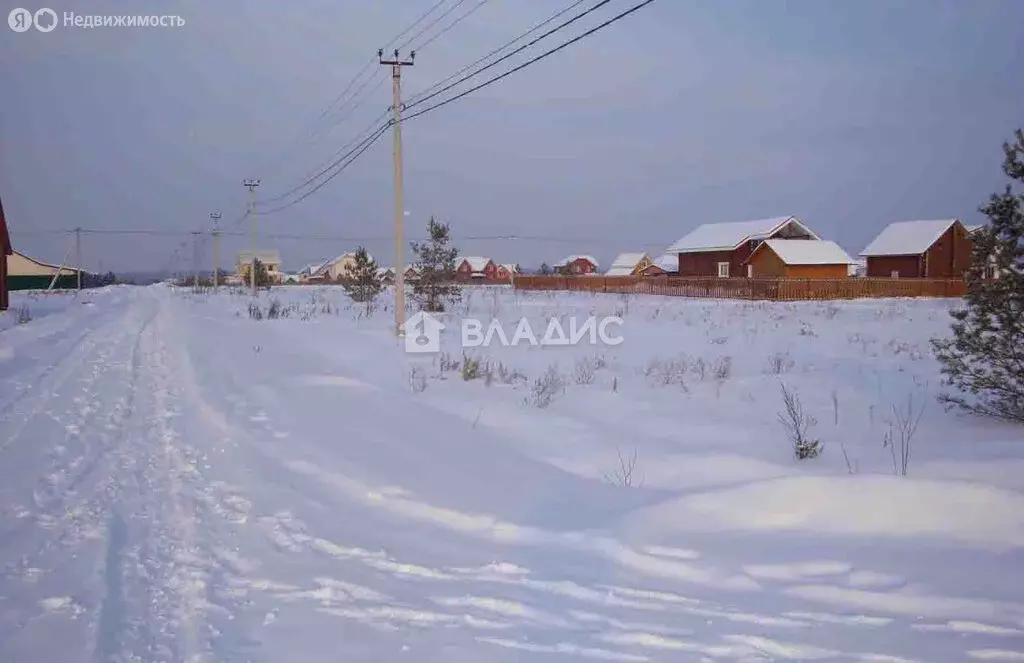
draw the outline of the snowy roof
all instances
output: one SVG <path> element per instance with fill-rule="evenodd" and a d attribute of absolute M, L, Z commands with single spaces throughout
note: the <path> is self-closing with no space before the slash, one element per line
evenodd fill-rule
<path fill-rule="evenodd" d="M 632 274 L 637 265 L 647 257 L 646 253 L 641 252 L 639 253 L 623 253 L 616 257 L 606 275 L 611 276 L 627 276 Z"/>
<path fill-rule="evenodd" d="M 733 250 L 746 241 L 753 239 L 762 239 L 780 230 L 790 222 L 794 222 L 816 239 L 816 235 L 795 216 L 784 216 L 750 221 L 710 224 L 702 224 L 666 249 L 666 253 L 683 253 L 719 250 Z"/>
<path fill-rule="evenodd" d="M 978 224 L 974 225 L 966 226 L 966 230 L 970 233 L 973 233 L 982 229 L 986 227 L 986 224 Z"/>
<path fill-rule="evenodd" d="M 468 262 L 472 271 L 475 272 L 481 272 L 485 270 L 487 266 L 491 261 L 489 258 L 476 256 L 459 256 L 456 260 L 456 266 L 460 265 L 464 262 Z"/>
<path fill-rule="evenodd" d="M 667 272 L 677 272 L 679 266 L 678 255 L 667 253 L 654 260 L 654 263 L 659 267 Z"/>
<path fill-rule="evenodd" d="M 503 264 L 499 266 L 503 268 L 510 272 L 514 273 L 518 272 L 517 266 L 518 265 L 514 264 L 509 263 L 511 264 Z"/>
<path fill-rule="evenodd" d="M 389 267 L 378 267 L 377 272 L 379 274 L 384 274 L 393 272 L 393 270 Z"/>
<path fill-rule="evenodd" d="M 791 240 L 769 239 L 759 246 L 757 251 L 766 246 L 772 249 L 786 265 L 849 265 L 855 263 L 854 259 L 850 256 L 835 242 L 826 240 Z"/>
<path fill-rule="evenodd" d="M 919 255 L 924 253 L 954 224 L 958 222 L 957 218 L 943 220 L 925 220 L 896 222 L 889 225 L 859 254 L 862 256 L 890 256 Z"/>
<path fill-rule="evenodd" d="M 256 258 L 262 262 L 274 264 L 280 264 L 280 257 L 278 251 L 257 251 L 255 254 Z M 254 253 L 250 251 L 245 251 L 237 254 L 236 260 L 239 264 L 243 263 L 247 263 L 251 261 Z"/>
<path fill-rule="evenodd" d="M 598 267 L 599 263 L 593 256 L 587 255 L 571 255 L 553 264 L 554 267 L 563 267 L 580 259 L 588 261 L 596 267 Z"/>

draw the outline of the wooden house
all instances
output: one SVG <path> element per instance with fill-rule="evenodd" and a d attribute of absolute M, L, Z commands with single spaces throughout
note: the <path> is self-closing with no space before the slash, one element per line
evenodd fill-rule
<path fill-rule="evenodd" d="M 502 264 L 497 266 L 496 273 L 496 278 L 500 281 L 511 281 L 515 275 L 519 273 L 519 269 L 517 264 Z"/>
<path fill-rule="evenodd" d="M 8 256 L 12 255 L 13 250 L 7 225 L 3 209 L 2 200 L 0 200 L 0 312 L 9 308 L 8 269 Z"/>
<path fill-rule="evenodd" d="M 643 270 L 654 264 L 652 260 L 646 253 L 640 252 L 638 253 L 625 253 L 621 254 L 614 260 L 610 269 L 606 272 L 605 276 L 635 276 L 641 274 Z"/>
<path fill-rule="evenodd" d="M 727 277 L 750 276 L 752 267 L 746 261 L 762 242 L 769 239 L 820 240 L 817 235 L 795 216 L 785 216 L 761 220 L 701 225 L 666 249 L 666 253 L 678 256 L 678 275 L 683 276 L 708 276 Z"/>
<path fill-rule="evenodd" d="M 590 275 L 598 273 L 599 265 L 596 259 L 588 255 L 570 255 L 553 265 L 555 272 L 564 275 L 576 276 L 579 275 Z"/>
<path fill-rule="evenodd" d="M 960 220 L 956 219 L 894 222 L 888 226 L 859 254 L 867 260 L 867 276 L 879 278 L 962 278 L 971 266 L 973 245 L 968 230 Z"/>
<path fill-rule="evenodd" d="M 835 242 L 822 240 L 768 239 L 758 245 L 746 262 L 750 277 L 826 279 L 848 278 L 850 274 L 850 266 L 856 262 Z"/>
<path fill-rule="evenodd" d="M 456 279 L 463 282 L 474 281 L 492 281 L 497 279 L 497 265 L 490 259 L 485 257 L 471 256 L 461 256 L 456 259 Z"/>

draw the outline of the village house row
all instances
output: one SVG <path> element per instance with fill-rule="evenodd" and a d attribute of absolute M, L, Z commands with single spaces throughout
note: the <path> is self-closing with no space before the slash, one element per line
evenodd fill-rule
<path fill-rule="evenodd" d="M 656 259 L 643 252 L 622 252 L 603 273 L 597 259 L 590 255 L 570 255 L 550 264 L 549 273 L 571 276 L 656 276 L 830 279 L 861 277 L 888 279 L 961 279 L 971 265 L 973 245 L 972 236 L 985 226 L 967 226 L 957 219 L 906 221 L 888 224 L 854 260 L 836 242 L 824 239 L 806 223 L 793 215 L 752 221 L 700 225 L 665 249 Z M 78 268 L 68 264 L 54 265 L 13 250 L 0 203 L 0 308 L 7 308 L 9 290 L 72 287 L 78 279 Z M 293 274 L 284 272 L 277 251 L 259 251 L 255 256 L 266 268 L 272 283 L 321 284 L 340 282 L 356 260 L 352 252 L 308 266 Z M 469 283 L 512 283 L 520 270 L 518 264 L 499 264 L 487 257 L 461 256 L 456 261 L 456 280 Z M 226 282 L 240 284 L 253 258 L 252 253 L 240 253 Z M 413 283 L 419 276 L 414 265 L 406 265 L 403 279 Z M 379 273 L 385 282 L 393 282 L 394 270 L 381 266 Z M 998 278 L 993 267 L 985 276 Z"/>
<path fill-rule="evenodd" d="M 602 271 L 598 260 L 591 255 L 569 255 L 551 264 L 547 273 L 570 276 L 656 276 L 832 279 L 853 277 L 950 279 L 961 278 L 970 267 L 973 243 L 970 237 L 984 226 L 965 226 L 959 219 L 907 221 L 891 223 L 854 259 L 834 241 L 824 239 L 807 224 L 794 215 L 761 220 L 701 225 L 668 247 L 663 254 L 655 258 L 644 252 L 621 252 L 607 271 Z M 307 266 L 295 274 L 282 273 L 278 253 L 264 252 L 256 255 L 267 267 L 271 280 L 280 283 L 338 283 L 354 262 L 354 253 L 346 253 L 336 258 Z M 456 279 L 463 282 L 510 283 L 519 270 L 518 265 L 496 263 L 487 257 L 461 256 L 456 260 Z M 252 259 L 251 252 L 238 255 L 234 280 L 238 280 Z M 404 279 L 413 282 L 418 276 L 414 265 L 405 268 Z M 380 274 L 387 283 L 393 281 L 393 270 L 381 267 Z"/>

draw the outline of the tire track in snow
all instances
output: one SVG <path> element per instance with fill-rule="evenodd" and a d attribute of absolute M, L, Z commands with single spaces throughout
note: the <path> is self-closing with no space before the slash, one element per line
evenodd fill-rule
<path fill-rule="evenodd" d="M 32 547 L 7 565 L 0 593 L 14 599 L 21 607 L 8 635 L 20 632 L 33 621 L 49 612 L 47 601 L 38 601 L 32 598 L 46 587 L 62 582 L 61 591 L 71 590 L 88 604 L 93 593 L 87 583 L 89 559 L 103 557 L 103 551 L 96 546 L 104 537 L 106 515 L 115 500 L 117 471 L 126 439 L 124 431 L 133 414 L 133 400 L 139 373 L 138 344 L 150 318 L 138 316 L 133 307 L 119 317 L 119 329 L 94 329 L 89 342 L 63 377 L 62 386 L 51 390 L 47 402 L 78 401 L 69 389 L 71 380 L 79 377 L 78 393 L 101 394 L 83 408 L 76 406 L 67 409 L 74 417 L 74 428 L 84 433 L 63 440 L 81 446 L 71 458 L 68 446 L 58 445 L 65 452 L 51 454 L 47 477 L 56 479 L 44 493 L 34 492 L 35 509 L 21 513 L 21 523 L 6 533 L 2 542 L 4 554 L 8 559 L 15 549 L 27 543 Z M 37 445 L 53 440 L 44 425 L 36 434 Z M 130 351 L 126 361 L 116 361 L 117 352 Z M 93 368 L 82 381 L 78 372 L 89 366 Z M 129 374 L 123 378 L 117 372 L 126 368 Z M 30 465 L 19 470 L 31 473 Z"/>

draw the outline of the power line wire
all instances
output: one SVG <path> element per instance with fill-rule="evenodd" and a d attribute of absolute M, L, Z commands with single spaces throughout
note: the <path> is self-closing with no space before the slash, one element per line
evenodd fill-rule
<path fill-rule="evenodd" d="M 576 1 L 508 42 L 465 66 L 446 78 L 423 90 L 415 94 L 410 96 L 408 103 L 412 103 L 419 97 L 429 93 L 479 64 L 483 62 L 529 35 L 583 3 L 587 0 L 574 0 Z"/>
<path fill-rule="evenodd" d="M 656 0 L 644 0 L 644 1 L 570 40 L 563 43 L 558 46 L 476 86 L 447 99 L 407 116 L 402 119 L 407 121 L 423 115 L 444 106 L 505 78 L 571 45 L 596 32 L 654 2 Z M 601 4 L 609 0 L 605 0 Z"/>
<path fill-rule="evenodd" d="M 621 239 L 603 239 L 585 235 L 573 236 L 524 235 L 513 234 L 483 234 L 453 235 L 454 239 L 460 241 L 511 241 L 616 244 L 621 244 L 625 241 Z M 212 235 L 214 231 L 165 230 L 141 228 L 98 229 L 88 228 L 81 228 L 80 233 L 91 235 L 136 235 L 166 237 L 191 237 L 198 234 L 205 243 Z M 320 234 L 312 233 L 303 234 L 290 233 L 270 233 L 261 235 L 265 238 L 319 241 L 393 241 L 393 236 L 363 236 Z M 246 237 L 247 233 L 239 231 L 217 231 L 221 237 Z M 52 230 L 52 234 L 74 234 L 77 229 Z M 664 240 L 645 243 L 649 246 L 660 246 L 666 244 Z M 427 236 L 411 238 L 415 240 L 427 240 Z M 187 246 L 189 239 L 182 241 L 181 246 Z"/>
<path fill-rule="evenodd" d="M 457 25 L 462 21 L 467 18 L 489 2 L 491 0 L 480 0 L 480 2 L 467 12 L 456 19 L 439 32 L 429 39 L 418 46 L 415 50 L 418 52 L 423 50 L 428 46 Z"/>
<path fill-rule="evenodd" d="M 655 0 L 645 0 L 640 3 L 581 34 L 505 72 L 459 94 L 407 116 L 404 120 L 410 120 L 437 109 L 479 90 L 531 65 L 585 38 L 652 3 Z M 328 183 L 344 170 L 382 136 L 385 131 L 392 125 L 394 121 L 388 121 L 349 152 L 301 185 L 271 201 L 281 199 L 308 185 L 339 164 L 343 164 L 340 168 L 314 187 L 293 201 L 269 210 L 253 212 L 262 215 L 267 215 L 281 211 L 304 200 Z M 609 2 L 611 0 L 602 0 L 601 2 L 534 40 L 525 47 L 538 41 Z M 485 69 L 501 61 L 500 59 Z"/>
<path fill-rule="evenodd" d="M 360 156 L 371 146 L 384 135 L 387 130 L 394 122 L 389 121 L 370 137 L 364 140 L 362 146 L 354 154 L 342 163 L 338 169 L 315 187 L 298 198 L 286 204 L 264 211 L 253 211 L 254 214 L 261 215 L 269 215 L 283 210 L 295 205 L 309 197 L 335 178 Z"/>
<path fill-rule="evenodd" d="M 278 156 L 265 161 L 260 169 L 265 169 L 268 165 L 279 161 L 296 147 L 296 143 L 301 142 L 305 146 L 313 139 L 309 137 L 319 123 L 324 120 L 334 107 L 342 101 L 357 82 L 377 62 L 375 58 L 371 57 L 333 100 L 324 107 L 316 118 L 304 130 L 299 132 L 302 137 L 295 139 L 291 145 L 280 152 Z M 418 25 L 447 0 L 439 0 L 432 7 L 422 14 L 411 24 L 387 43 L 386 47 L 399 39 Z M 366 81 L 342 106 L 353 101 L 372 78 Z M 344 120 L 336 121 L 335 126 Z"/>
<path fill-rule="evenodd" d="M 383 48 L 390 48 L 391 45 L 406 34 L 447 1 L 448 0 L 439 0 L 412 24 L 383 46 Z M 371 60 L 371 62 L 375 62 L 375 60 Z"/>
<path fill-rule="evenodd" d="M 597 4 L 578 14 L 511 52 L 492 62 L 427 95 L 422 96 L 412 103 L 406 104 L 406 108 L 410 109 L 455 87 L 469 79 L 474 77 L 529 48 L 542 40 L 566 27 L 611 2 L 611 0 L 601 0 Z"/>
<path fill-rule="evenodd" d="M 318 167 L 319 169 L 316 173 L 308 174 L 303 182 L 274 197 L 256 201 L 257 206 L 269 204 L 285 198 L 308 185 L 332 168 L 340 161 L 345 159 L 354 149 L 350 150 L 345 156 L 338 156 L 360 142 L 360 135 L 364 141 L 367 135 L 372 133 L 371 129 L 381 121 L 388 113 L 387 109 L 370 122 L 367 127 L 354 138 L 340 148 Z"/>
<path fill-rule="evenodd" d="M 409 44 L 417 39 L 425 32 L 435 25 L 446 16 L 463 4 L 467 0 L 458 0 L 455 4 L 444 12 L 414 35 L 405 40 L 402 44 L 395 49 L 402 52 Z"/>

